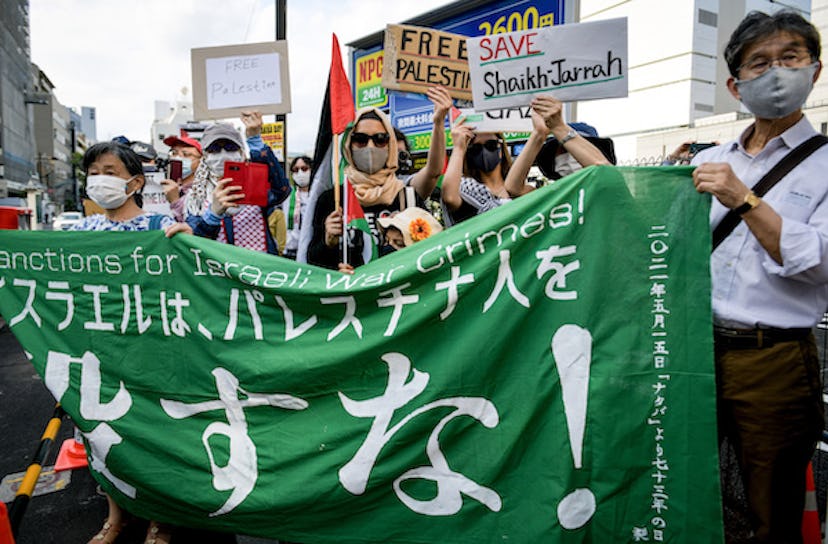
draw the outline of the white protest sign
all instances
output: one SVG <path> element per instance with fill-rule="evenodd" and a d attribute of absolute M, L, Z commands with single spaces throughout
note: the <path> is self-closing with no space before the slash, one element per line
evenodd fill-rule
<path fill-rule="evenodd" d="M 291 112 L 287 41 L 191 49 L 193 88 L 193 108 L 197 120 L 224 119 L 238 116 L 242 111 L 257 110 L 266 114 L 281 114 Z"/>
<path fill-rule="evenodd" d="M 271 54 L 236 56 L 206 59 L 207 100 L 208 110 L 249 106 L 270 103 L 276 104 L 281 103 L 281 90 L 279 82 L 280 56 L 277 52 Z"/>
<path fill-rule="evenodd" d="M 472 85 L 474 109 L 480 111 L 528 105 L 535 96 L 549 94 L 563 101 L 624 97 L 628 94 L 627 18 L 619 18 L 586 23 L 568 24 L 509 33 L 496 34 L 467 39 L 468 56 Z"/>
<path fill-rule="evenodd" d="M 146 211 L 166 215 L 172 215 L 169 203 L 165 195 L 161 181 L 166 177 L 163 172 L 144 173 L 145 183 L 142 193 L 143 199 L 143 204 L 142 208 Z"/>
<path fill-rule="evenodd" d="M 506 109 L 478 112 L 470 108 L 459 108 L 460 115 L 453 121 L 454 125 L 462 119 L 465 124 L 473 128 L 475 132 L 481 133 L 486 132 L 532 132 L 531 108 L 527 106 Z"/>

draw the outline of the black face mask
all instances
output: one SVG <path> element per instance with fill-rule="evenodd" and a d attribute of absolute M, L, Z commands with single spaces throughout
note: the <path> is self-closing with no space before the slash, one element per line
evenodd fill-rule
<path fill-rule="evenodd" d="M 473 168 L 483 172 L 491 172 L 501 163 L 500 148 L 493 151 L 489 150 L 484 147 L 482 147 L 477 150 L 470 151 L 468 158 L 470 164 Z"/>
<path fill-rule="evenodd" d="M 398 158 L 398 167 L 396 172 L 403 175 L 412 173 L 413 168 L 413 161 L 410 155 L 407 151 L 399 151 Z"/>

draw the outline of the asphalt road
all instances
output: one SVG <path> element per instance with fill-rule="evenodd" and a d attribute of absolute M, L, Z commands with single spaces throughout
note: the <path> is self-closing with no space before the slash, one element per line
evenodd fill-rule
<path fill-rule="evenodd" d="M 42 382 L 4 321 L 0 317 L 0 477 L 25 471 L 38 447 L 42 433 L 54 410 L 55 400 Z M 17 534 L 17 544 L 84 544 L 100 529 L 107 514 L 106 498 L 97 492 L 97 485 L 87 469 L 71 470 L 70 483 L 63 490 L 33 497 L 25 513 Z M 207 535 L 199 532 L 180 530 L 173 540 L 173 544 L 227 544 L 236 542 L 240 544 L 273 544 L 279 541 L 232 535 Z M 117 539 L 118 544 L 138 544 L 144 542 L 146 526 L 137 522 Z M 44 465 L 53 465 L 59 444 L 73 433 L 72 421 L 65 417 L 56 443 Z"/>

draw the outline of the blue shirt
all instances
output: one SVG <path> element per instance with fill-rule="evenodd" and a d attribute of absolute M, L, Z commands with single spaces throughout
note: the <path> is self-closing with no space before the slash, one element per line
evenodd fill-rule
<path fill-rule="evenodd" d="M 762 199 L 782 217 L 780 247 L 783 265 L 776 263 L 742 221 L 711 255 L 712 305 L 715 323 L 722 326 L 738 328 L 766 327 L 789 328 L 809 328 L 817 324 L 828 306 L 828 146 L 823 146 L 803 161 L 773 187 Z M 736 141 L 700 152 L 692 161 L 693 166 L 708 162 L 728 162 L 739 180 L 752 188 L 769 170 L 794 148 L 817 133 L 804 116 L 801 120 L 782 134 L 770 140 L 762 151 L 753 157 L 745 150 L 744 143 L 752 128 L 748 127 Z M 710 214 L 711 229 L 715 228 L 729 210 L 713 198 Z"/>
<path fill-rule="evenodd" d="M 126 221 L 115 221 L 108 219 L 104 214 L 97 214 L 85 217 L 82 221 L 74 226 L 71 230 L 78 231 L 149 231 L 149 218 L 152 213 L 146 213 L 135 217 Z M 168 216 L 163 216 L 160 225 L 162 229 L 174 224 L 175 220 Z"/>

